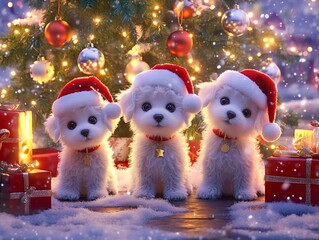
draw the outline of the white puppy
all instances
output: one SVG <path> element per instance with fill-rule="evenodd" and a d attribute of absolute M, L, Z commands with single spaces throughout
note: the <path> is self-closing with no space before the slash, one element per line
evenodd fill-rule
<path fill-rule="evenodd" d="M 86 78 L 78 78 L 71 81 L 62 89 L 58 98 L 53 104 L 52 109 L 52 113 L 45 123 L 46 130 L 54 141 L 60 141 L 62 145 L 62 151 L 60 154 L 60 162 L 58 170 L 58 186 L 56 196 L 59 200 L 72 201 L 79 200 L 80 197 L 84 197 L 88 200 L 92 200 L 108 195 L 108 193 L 117 194 L 117 188 L 114 177 L 114 168 L 112 158 L 112 152 L 107 140 L 111 135 L 113 130 L 117 123 L 116 119 L 120 118 L 120 107 L 112 102 L 112 98 L 107 88 L 96 77 L 88 77 Z"/>
<path fill-rule="evenodd" d="M 266 75 L 260 72 L 253 70 L 244 70 L 240 72 L 230 71 L 224 72 L 215 82 L 203 83 L 200 87 L 199 95 L 203 103 L 204 108 L 203 113 L 207 127 L 204 133 L 203 140 L 203 148 L 199 160 L 202 164 L 203 180 L 199 187 L 197 194 L 199 198 L 212 199 L 220 198 L 223 195 L 232 195 L 239 200 L 251 200 L 256 199 L 258 193 L 263 194 L 264 190 L 263 179 L 259 171 L 259 166 L 261 162 L 261 157 L 258 150 L 256 138 L 261 131 L 264 139 L 268 141 L 275 141 L 280 135 L 280 129 L 278 125 L 274 123 L 276 104 L 277 91 L 275 83 Z"/>
<path fill-rule="evenodd" d="M 184 200 L 191 191 L 191 186 L 188 180 L 188 169 L 189 165 L 188 148 L 185 137 L 181 132 L 189 123 L 191 117 L 190 113 L 195 113 L 199 111 L 202 106 L 198 97 L 194 95 L 187 71 L 183 68 L 179 66 L 170 64 L 162 64 L 154 66 L 151 70 L 138 74 L 130 89 L 122 92 L 119 96 L 121 106 L 125 120 L 130 121 L 132 129 L 134 133 L 130 157 L 133 170 L 133 181 L 132 185 L 133 195 L 137 197 L 153 198 L 157 195 L 169 200 Z M 187 89 L 186 84 L 191 90 Z"/>

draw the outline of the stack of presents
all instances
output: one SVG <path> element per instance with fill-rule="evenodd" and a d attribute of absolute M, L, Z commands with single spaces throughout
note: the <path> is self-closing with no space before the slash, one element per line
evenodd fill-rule
<path fill-rule="evenodd" d="M 51 186 L 51 178 L 57 176 L 57 167 L 59 160 L 58 155 L 59 151 L 51 148 L 32 149 L 32 115 L 30 111 L 23 111 L 8 107 L 1 106 L 0 111 L 0 212 L 5 212 L 18 215 L 36 213 L 43 210 L 51 208 L 51 199 L 52 195 Z M 319 205 L 319 159 L 316 153 L 316 145 L 313 140 L 313 135 L 314 131 L 308 130 L 296 129 L 295 136 L 295 146 L 297 150 L 288 150 L 282 149 L 275 152 L 273 156 L 265 160 L 265 202 L 279 201 L 301 203 L 315 205 Z M 128 160 L 130 138 L 125 138 L 121 139 L 111 138 L 110 144 L 114 152 L 115 165 L 119 168 L 124 168 L 129 167 Z M 200 145 L 198 141 L 189 141 L 190 148 L 189 155 L 191 163 L 196 162 Z"/>
<path fill-rule="evenodd" d="M 265 201 L 268 202 L 281 201 L 307 204 L 314 205 L 319 205 L 319 147 L 319 142 L 316 136 L 319 129 L 317 127 L 313 130 L 295 129 L 294 138 L 292 145 L 293 149 L 282 148 L 275 151 L 272 157 L 266 159 L 265 164 Z"/>

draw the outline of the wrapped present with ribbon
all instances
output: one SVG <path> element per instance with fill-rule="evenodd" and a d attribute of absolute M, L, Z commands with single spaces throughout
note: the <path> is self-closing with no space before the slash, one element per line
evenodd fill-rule
<path fill-rule="evenodd" d="M 16 110 L 17 106 L 13 105 L 0 105 L 0 161 L 4 161 L 8 163 L 16 163 L 21 164 L 30 162 L 32 159 L 32 115 L 31 111 Z"/>
<path fill-rule="evenodd" d="M 27 164 L 9 164 L 2 161 L 0 164 L 0 211 L 17 215 L 30 214 L 36 213 L 43 210 L 51 208 L 51 175 L 49 171 L 34 169 L 35 161 Z"/>
<path fill-rule="evenodd" d="M 265 160 L 265 202 L 290 202 L 314 205 L 319 205 L 319 160 L 317 155 L 312 154 L 308 148 L 302 148 L 292 157 L 283 156 L 275 157 L 270 157 Z"/>
<path fill-rule="evenodd" d="M 37 161 L 37 168 L 40 169 L 50 171 L 52 177 L 56 177 L 58 174 L 59 155 L 59 151 L 57 149 L 51 148 L 39 148 L 37 149 L 33 149 L 32 152 L 32 159 Z"/>

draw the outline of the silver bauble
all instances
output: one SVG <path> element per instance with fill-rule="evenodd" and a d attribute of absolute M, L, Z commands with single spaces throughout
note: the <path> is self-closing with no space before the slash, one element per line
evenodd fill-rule
<path fill-rule="evenodd" d="M 229 36 L 240 36 L 244 34 L 248 28 L 250 24 L 249 16 L 248 16 L 244 10 L 239 9 L 239 5 L 236 4 L 233 9 L 226 11 L 223 15 L 221 19 L 221 23 L 224 30 Z"/>
<path fill-rule="evenodd" d="M 54 73 L 55 73 L 53 64 L 45 59 L 44 57 L 40 57 L 38 60 L 33 63 L 30 67 L 30 74 L 33 80 L 40 84 L 46 83 L 53 79 Z"/>
<path fill-rule="evenodd" d="M 77 60 L 78 66 L 78 67 L 82 73 L 87 74 L 94 74 L 103 68 L 103 67 L 105 63 L 105 59 L 103 53 L 96 48 L 94 47 L 92 43 L 89 43 L 87 48 L 83 49 L 80 53 Z"/>
<path fill-rule="evenodd" d="M 280 82 L 281 78 L 281 73 L 280 69 L 275 62 L 271 61 L 273 60 L 269 58 L 270 59 L 266 59 L 262 64 L 261 72 L 265 73 L 266 74 L 277 84 Z"/>

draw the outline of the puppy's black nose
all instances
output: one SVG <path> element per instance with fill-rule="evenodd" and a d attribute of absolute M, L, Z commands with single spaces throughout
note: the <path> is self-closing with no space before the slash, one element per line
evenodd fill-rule
<path fill-rule="evenodd" d="M 155 121 L 159 123 L 163 120 L 164 116 L 161 114 L 154 114 L 153 119 L 154 117 Z"/>
<path fill-rule="evenodd" d="M 85 136 L 83 137 L 88 137 L 89 133 L 89 129 L 85 129 L 81 130 L 81 135 Z"/>
<path fill-rule="evenodd" d="M 232 111 L 227 111 L 227 115 L 228 119 L 232 119 L 236 117 L 236 113 Z"/>

